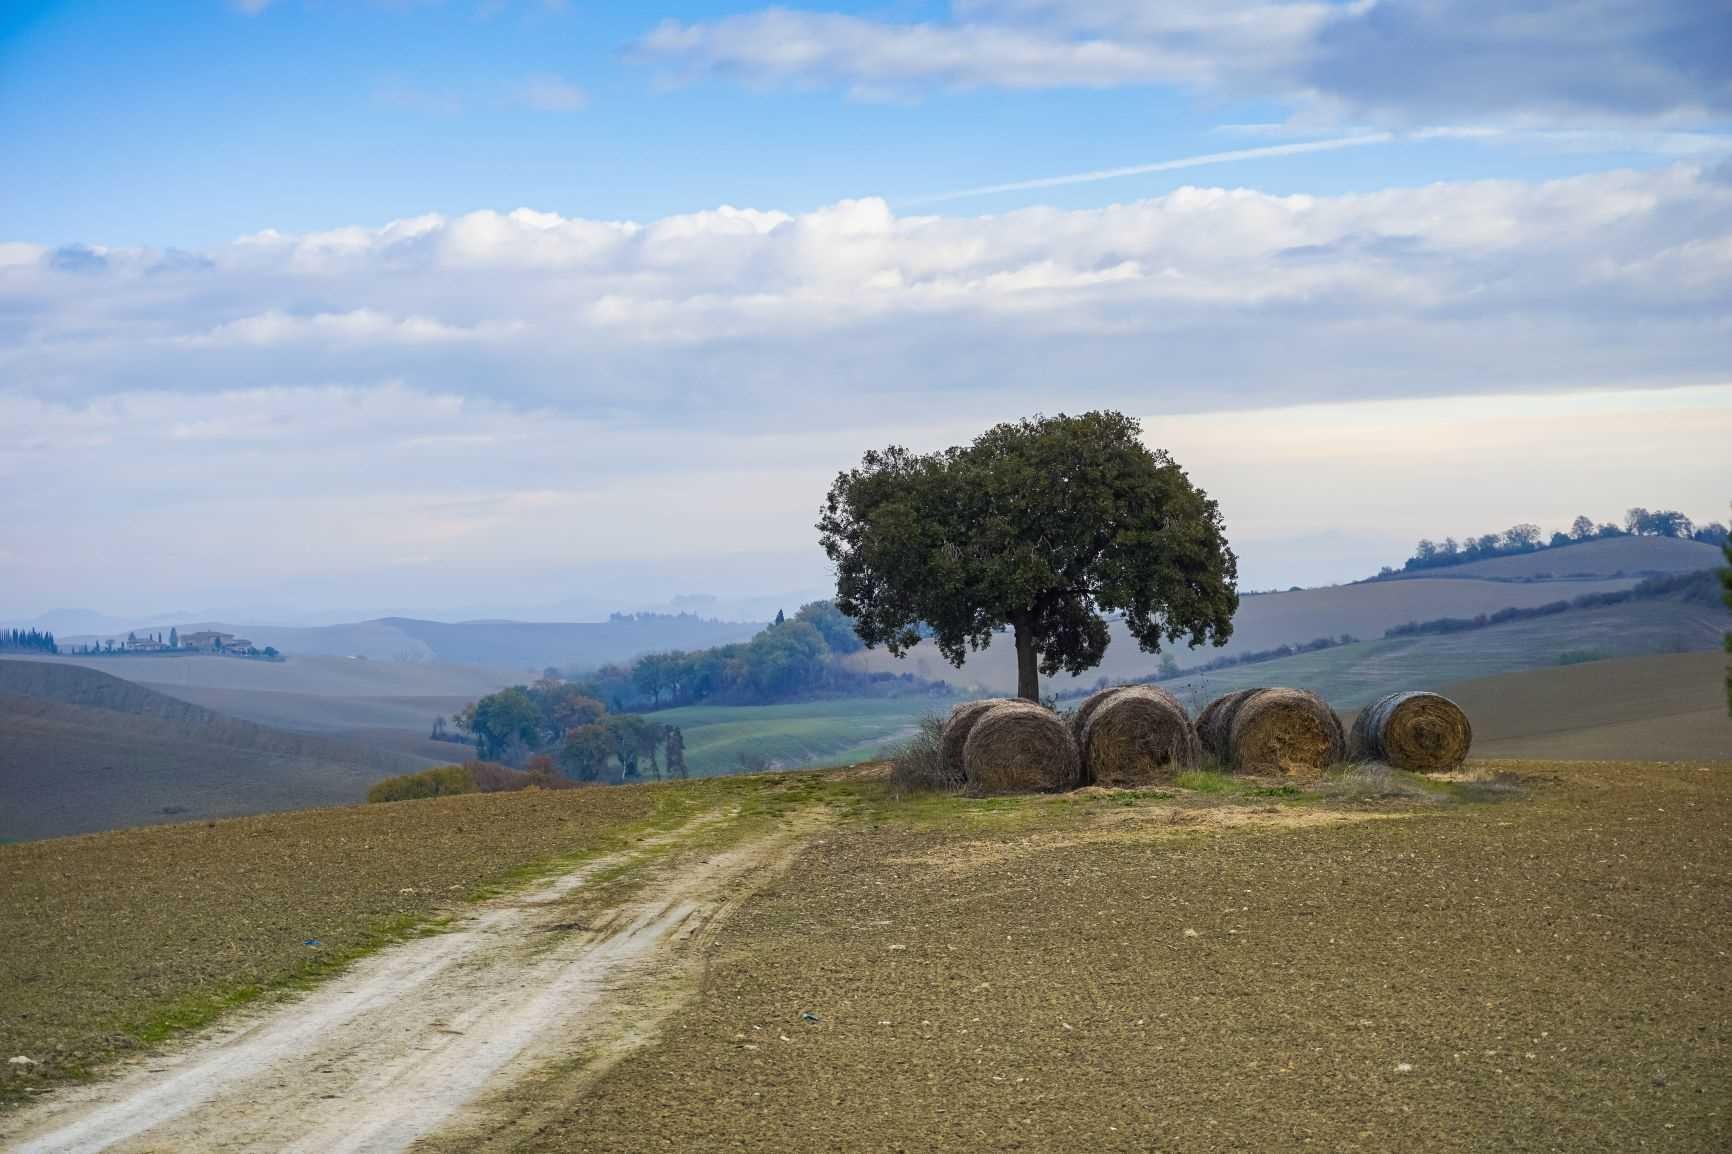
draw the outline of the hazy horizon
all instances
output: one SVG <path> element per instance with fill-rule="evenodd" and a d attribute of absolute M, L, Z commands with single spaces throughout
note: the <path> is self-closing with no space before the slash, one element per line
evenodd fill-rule
<path fill-rule="evenodd" d="M 27 621 L 52 610 L 308 621 L 365 615 L 590 619 L 704 593 L 746 607 L 829 591 L 813 524 L 828 481 L 873 447 L 937 449 L 1021 416 L 1111 407 L 1134 415 L 1221 505 L 1245 589 L 1335 584 L 1399 563 L 1418 538 L 1617 518 L 1634 503 L 1724 522 L 1732 487 L 1732 71 L 1711 6 L 1611 3 L 1588 22 L 1556 3 L 1507 21 L 1481 1 L 1133 6 L 975 0 L 865 12 L 668 1 L 653 9 L 537 3 L 355 4 L 61 0 L 0 16 L 0 146 L 14 162 L 0 194 L 0 417 L 15 433 L 0 448 L 0 612 Z"/>

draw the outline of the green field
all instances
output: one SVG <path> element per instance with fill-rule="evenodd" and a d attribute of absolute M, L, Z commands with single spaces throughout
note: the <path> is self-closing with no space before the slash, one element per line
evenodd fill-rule
<path fill-rule="evenodd" d="M 649 714 L 657 722 L 679 726 L 684 731 L 687 765 L 693 777 L 738 772 L 747 768 L 797 768 L 816 765 L 843 765 L 876 757 L 910 733 L 922 715 L 948 712 L 950 700 L 924 697 L 899 698 L 847 698 L 772 706 L 690 706 Z"/>

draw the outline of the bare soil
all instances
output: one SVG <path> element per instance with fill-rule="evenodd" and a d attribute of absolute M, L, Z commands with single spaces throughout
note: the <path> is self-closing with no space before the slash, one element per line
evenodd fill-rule
<path fill-rule="evenodd" d="M 1159 811 L 1114 827 L 1063 831 L 883 827 L 835 833 L 809 845 L 784 883 L 763 892 L 722 928 L 700 1000 L 672 1018 L 657 1044 L 635 1052 L 566 1106 L 563 1119 L 508 1147 L 520 1151 L 770 1150 L 1410 1150 L 1725 1151 L 1732 1143 L 1732 767 L 1624 764 L 1492 767 L 1529 774 L 1526 801 L 1405 811 L 1399 819 L 1196 823 L 1175 837 Z"/>
<path fill-rule="evenodd" d="M 798 821 L 733 846 L 682 858 L 677 869 L 655 862 L 622 899 L 593 909 L 586 891 L 624 875 L 718 820 L 714 813 L 678 831 L 645 839 L 633 849 L 470 908 L 448 931 L 383 950 L 298 1002 L 237 1019 L 173 1052 L 152 1058 L 117 1080 L 67 1093 L 7 1121 L 16 1154 L 84 1154 L 97 1151 L 221 1151 L 320 1154 L 397 1151 L 446 1126 L 499 1129 L 497 1109 L 471 1105 L 489 1086 L 508 1085 L 584 1043 L 593 1047 L 604 1004 L 659 972 L 650 962 L 694 935 L 722 908 L 783 860 L 782 851 L 800 834 Z M 622 1036 L 612 1039 L 615 1052 L 631 1043 Z"/>

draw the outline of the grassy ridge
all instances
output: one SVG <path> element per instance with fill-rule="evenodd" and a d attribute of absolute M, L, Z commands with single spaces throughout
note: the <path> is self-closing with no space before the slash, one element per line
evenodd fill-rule
<path fill-rule="evenodd" d="M 912 696 L 908 698 L 846 698 L 770 706 L 688 706 L 647 715 L 653 720 L 683 728 L 688 769 L 694 777 L 739 772 L 743 767 L 740 757 L 759 758 L 780 768 L 795 768 L 823 764 L 843 764 L 869 758 L 910 731 L 923 714 L 948 710 L 950 701 Z"/>

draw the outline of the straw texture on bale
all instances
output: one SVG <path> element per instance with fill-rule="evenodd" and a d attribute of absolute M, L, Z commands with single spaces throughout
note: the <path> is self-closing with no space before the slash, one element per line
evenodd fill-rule
<path fill-rule="evenodd" d="M 1091 784 L 1121 788 L 1165 782 L 1196 766 L 1200 757 L 1197 735 L 1187 713 L 1169 693 L 1152 687 L 1135 687 L 1113 695 L 1093 712 L 1085 727 L 1081 749 L 1084 779 Z"/>
<path fill-rule="evenodd" d="M 1114 696 L 1131 687 L 1127 686 L 1112 686 L 1095 692 L 1084 699 L 1070 718 L 1073 739 L 1077 742 L 1080 751 L 1086 727 L 1094 712 Z"/>
<path fill-rule="evenodd" d="M 1229 767 L 1232 763 L 1229 741 L 1233 719 L 1244 702 L 1264 689 L 1257 687 L 1230 692 L 1211 701 L 1200 713 L 1196 721 L 1196 728 L 1201 747 L 1221 768 Z"/>
<path fill-rule="evenodd" d="M 1362 710 L 1351 731 L 1350 756 L 1355 760 L 1381 761 L 1395 768 L 1423 773 L 1455 770 L 1466 760 L 1473 733 L 1467 716 L 1455 703 L 1436 693 L 1414 691 L 1392 693 Z"/>
<path fill-rule="evenodd" d="M 1055 713 L 1033 702 L 1013 701 L 996 704 L 974 723 L 963 748 L 968 793 L 975 795 L 1065 790 L 1077 786 L 1080 775 L 1080 759 L 1069 728 Z"/>
<path fill-rule="evenodd" d="M 1228 742 L 1232 764 L 1241 771 L 1300 777 L 1311 777 L 1345 758 L 1345 736 L 1339 717 L 1319 696 L 1306 691 L 1282 688 L 1261 690 L 1244 700 L 1233 715 Z"/>
<path fill-rule="evenodd" d="M 940 753 L 943 771 L 947 779 L 961 784 L 965 779 L 963 753 L 965 744 L 972 728 L 992 707 L 1006 703 L 1008 699 L 992 698 L 964 702 L 953 707 L 941 734 Z"/>

